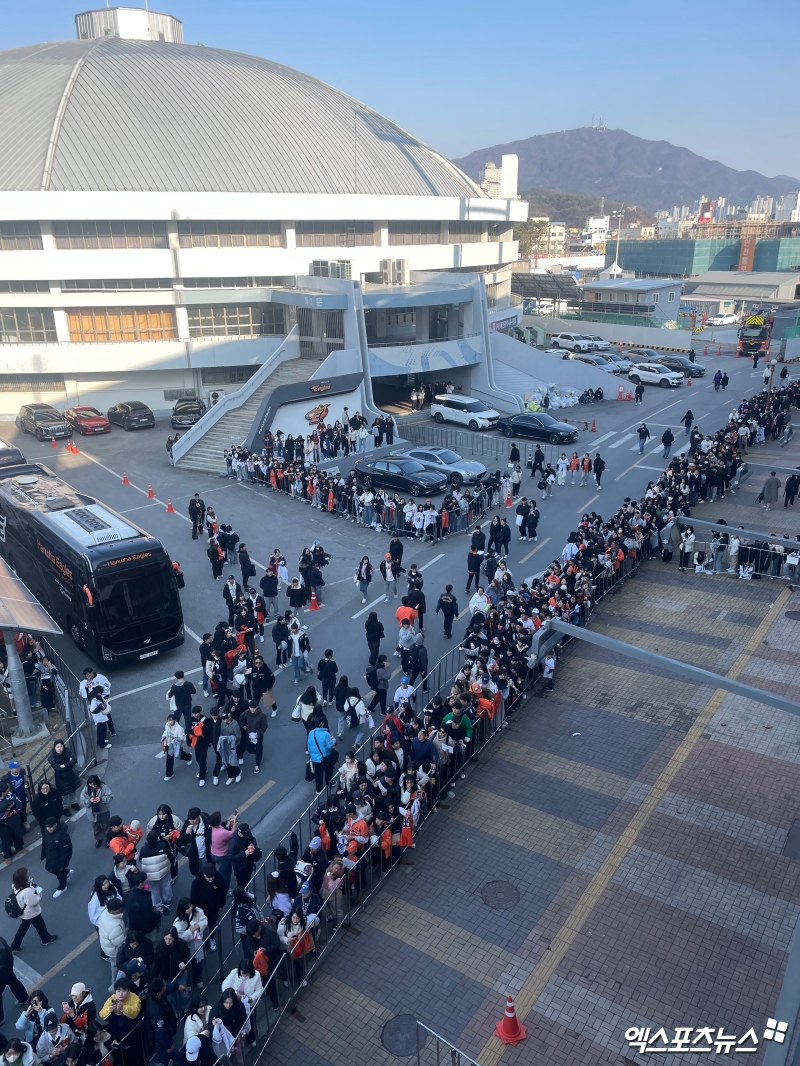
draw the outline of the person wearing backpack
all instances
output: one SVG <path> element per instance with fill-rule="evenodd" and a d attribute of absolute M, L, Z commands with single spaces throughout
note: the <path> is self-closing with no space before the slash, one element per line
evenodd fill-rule
<path fill-rule="evenodd" d="M 51 944 L 58 938 L 48 930 L 41 912 L 41 899 L 42 889 L 31 880 L 27 868 L 21 867 L 12 875 L 12 890 L 5 902 L 5 908 L 8 916 L 20 922 L 10 947 L 12 953 L 21 951 L 22 942 L 32 924 L 39 935 L 43 945 Z"/>

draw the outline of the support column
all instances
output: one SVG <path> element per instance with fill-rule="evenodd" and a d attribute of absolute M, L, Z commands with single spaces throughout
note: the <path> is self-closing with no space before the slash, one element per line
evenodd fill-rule
<path fill-rule="evenodd" d="M 3 629 L 8 663 L 8 678 L 14 702 L 14 706 L 18 722 L 17 731 L 13 734 L 13 738 L 19 740 L 29 740 L 36 732 L 24 672 L 14 639 L 15 635 L 13 630 Z"/>
<path fill-rule="evenodd" d="M 415 338 L 418 343 L 430 340 L 429 323 L 429 317 L 430 309 L 426 306 L 415 308 L 416 328 Z"/>

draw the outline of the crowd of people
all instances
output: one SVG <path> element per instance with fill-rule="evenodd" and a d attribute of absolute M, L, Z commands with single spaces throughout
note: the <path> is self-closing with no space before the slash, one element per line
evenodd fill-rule
<path fill-rule="evenodd" d="M 771 568 L 778 548 L 751 543 L 737 533 L 715 533 L 706 552 L 685 523 L 699 507 L 740 488 L 747 452 L 784 431 L 791 406 L 800 406 L 800 384 L 789 383 L 740 403 L 717 433 L 703 435 L 687 411 L 688 453 L 674 456 L 639 501 L 627 497 L 611 517 L 584 512 L 560 553 L 539 576 L 522 581 L 508 564 L 509 544 L 537 539 L 540 514 L 535 502 L 513 490 L 516 461 L 483 499 L 486 507 L 510 500 L 514 522 L 495 514 L 487 530 L 469 530 L 464 631 L 453 632 L 461 614 L 453 582 L 426 599 L 425 579 L 416 563 L 404 566 L 404 529 L 377 524 L 392 535 L 377 566 L 365 554 L 353 570 L 364 603 L 373 581 L 381 583 L 385 602 L 398 602 L 390 633 L 373 610 L 365 621 L 364 675 L 343 674 L 332 647 L 313 656 L 305 613 L 313 599 L 321 606 L 329 555 L 317 540 L 298 554 L 295 577 L 276 547 L 257 586 L 246 545 L 196 494 L 188 506 L 195 538 L 205 532 L 222 576 L 225 564 L 240 568 L 222 582 L 219 624 L 204 634 L 199 650 L 205 708 L 198 689 L 179 669 L 165 694 L 168 705 L 160 746 L 168 782 L 182 763 L 195 769 L 198 787 L 238 784 L 248 767 L 259 773 L 270 719 L 279 713 L 275 690 L 277 672 L 291 668 L 300 690 L 290 715 L 319 801 L 314 818 L 318 832 L 301 855 L 297 837 L 272 851 L 266 898 L 260 907 L 248 887 L 263 854 L 247 822 L 192 806 L 182 820 L 163 802 L 145 824 L 116 812 L 112 788 L 95 773 L 82 782 L 72 752 L 58 740 L 48 760 L 48 773 L 31 796 L 21 767 L 12 762 L 0 788 L 0 831 L 7 862 L 22 848 L 30 812 L 41 830 L 41 857 L 55 897 L 73 889 L 72 845 L 64 819 L 83 806 L 96 849 L 110 851 L 88 893 L 87 914 L 111 973 L 111 989 L 96 1002 L 83 983 L 74 984 L 58 1010 L 50 1010 L 46 989 L 27 991 L 13 972 L 13 960 L 32 926 L 45 945 L 55 940 L 42 905 L 44 893 L 25 866 L 15 870 L 5 911 L 19 924 L 11 945 L 0 939 L 0 977 L 23 1009 L 12 1041 L 0 1036 L 2 1058 L 32 1066 L 38 1061 L 85 1066 L 141 1066 L 145 1057 L 210 1066 L 219 1055 L 238 1060 L 245 1040 L 256 1039 L 254 1008 L 267 989 L 273 1007 L 279 1003 L 276 980 L 268 980 L 285 958 L 297 985 L 304 985 L 322 921 L 341 919 L 348 899 L 358 899 L 365 886 L 365 870 L 389 870 L 435 804 L 453 799 L 469 756 L 508 722 L 533 682 L 552 689 L 560 646 L 539 645 L 548 619 L 585 626 L 596 602 L 646 556 L 669 562 L 677 547 L 681 569 L 761 573 L 760 552 L 769 551 Z M 211 1003 L 204 995 L 204 958 L 215 949 L 220 918 L 231 904 L 242 954 Z M 453 677 L 430 688 L 425 626 L 441 614 L 445 640 L 457 642 L 458 664 Z M 110 700 L 109 680 L 87 667 L 82 692 L 88 703 Z M 174 885 L 183 859 L 193 879 L 187 894 L 175 899 Z M 379 513 L 375 495 L 354 507 L 354 521 Z M 785 507 L 793 506 L 800 479 L 785 488 Z M 556 484 L 566 484 L 570 461 L 553 471 Z M 780 552 L 781 566 L 798 568 L 799 557 Z M 451 528 L 437 510 L 435 537 Z M 35 663 L 43 661 L 42 649 L 23 647 Z M 464 494 L 454 492 L 460 528 Z M 269 638 L 274 646 L 274 664 L 261 646 Z M 781 482 L 763 493 L 774 504 Z M 392 686 L 394 659 L 399 659 L 400 681 Z M 104 724 L 103 740 L 114 726 L 107 713 Z M 185 1012 L 182 1049 L 179 1017 Z"/>

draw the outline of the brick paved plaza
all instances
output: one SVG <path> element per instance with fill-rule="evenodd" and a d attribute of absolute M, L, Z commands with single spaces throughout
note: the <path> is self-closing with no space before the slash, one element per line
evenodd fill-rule
<path fill-rule="evenodd" d="M 762 1062 L 764 1023 L 775 1011 L 800 913 L 800 863 L 792 834 L 800 793 L 800 718 L 759 703 L 690 683 L 678 672 L 655 669 L 587 645 L 571 648 L 559 665 L 554 692 L 531 700 L 420 837 L 411 864 L 401 866 L 331 954 L 299 1003 L 303 1019 L 287 1017 L 270 1045 L 270 1061 L 287 1066 L 401 1063 L 381 1045 L 382 1026 L 396 1015 L 413 1015 L 484 1065 L 656 1062 L 659 1056 L 629 1048 L 624 1035 L 629 1028 L 711 1028 L 741 1037 L 753 1026 L 759 1039 L 758 1053 L 733 1052 L 738 1061 Z M 791 698 L 800 695 L 798 625 L 786 613 L 800 610 L 800 595 L 781 580 L 746 581 L 681 572 L 657 560 L 648 564 L 593 617 L 593 630 Z M 698 508 L 695 516 L 795 535 L 800 524 L 793 511 L 764 512 L 754 503 L 762 473 L 721 503 Z M 510 991 L 529 1034 L 524 1044 L 506 1048 L 491 1034 Z M 769 445 L 751 458 L 794 466 L 797 449 Z M 671 1064 L 722 1060 L 722 1052 L 691 1049 L 669 1055 Z"/>

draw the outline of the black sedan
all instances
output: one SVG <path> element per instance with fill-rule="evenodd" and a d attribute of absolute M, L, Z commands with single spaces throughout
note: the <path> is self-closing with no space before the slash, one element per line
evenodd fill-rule
<path fill-rule="evenodd" d="M 421 497 L 444 491 L 448 484 L 446 476 L 429 471 L 419 462 L 413 459 L 388 457 L 373 459 L 359 459 L 355 462 L 354 467 L 360 485 L 367 489 L 378 487 L 399 491 L 414 497 Z"/>
<path fill-rule="evenodd" d="M 171 416 L 171 424 L 173 428 L 185 428 L 190 427 L 197 423 L 206 412 L 207 409 L 204 401 L 193 399 L 188 400 L 184 399 L 177 402 L 174 407 Z"/>
<path fill-rule="evenodd" d="M 133 400 L 116 404 L 107 411 L 107 417 L 110 422 L 119 425 L 126 431 L 136 428 L 155 427 L 155 419 L 153 413 L 149 407 L 142 402 Z"/>
<path fill-rule="evenodd" d="M 554 445 L 575 442 L 578 438 L 578 430 L 573 426 L 567 423 L 559 421 L 551 415 L 545 412 L 532 413 L 528 412 L 500 418 L 497 429 L 508 439 L 516 437 L 544 440 Z"/>
<path fill-rule="evenodd" d="M 684 377 L 701 377 L 706 375 L 706 367 L 700 364 L 694 363 L 687 357 L 673 354 L 665 354 L 663 353 L 659 355 L 658 362 L 669 369 L 678 372 L 683 373 Z"/>

